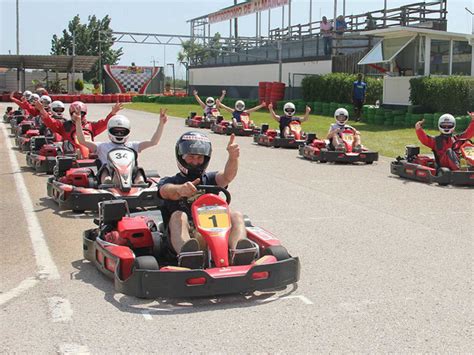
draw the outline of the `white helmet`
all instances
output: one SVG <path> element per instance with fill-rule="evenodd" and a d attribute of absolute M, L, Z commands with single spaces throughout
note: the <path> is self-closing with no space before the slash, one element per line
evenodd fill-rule
<path fill-rule="evenodd" d="M 213 107 L 215 105 L 215 101 L 213 97 L 207 97 L 205 102 L 208 107 Z"/>
<path fill-rule="evenodd" d="M 54 116 L 58 118 L 62 118 L 63 117 L 63 113 L 65 110 L 65 106 L 63 102 L 56 100 L 51 103 L 51 109 L 53 113 L 53 117 Z"/>
<path fill-rule="evenodd" d="M 349 118 L 349 114 L 348 111 L 344 108 L 339 108 L 335 111 L 334 116 L 335 119 L 337 124 L 343 127 Z"/>
<path fill-rule="evenodd" d="M 108 122 L 107 126 L 109 138 L 114 143 L 122 144 L 126 142 L 130 133 L 130 129 L 131 127 L 129 119 L 125 116 L 121 115 L 114 115 Z"/>
<path fill-rule="evenodd" d="M 235 103 L 235 110 L 240 111 L 244 111 L 245 109 L 245 105 L 244 101 L 240 100 L 237 100 Z"/>
<path fill-rule="evenodd" d="M 29 101 L 32 103 L 33 103 L 39 100 L 40 98 L 38 94 L 31 94 Z"/>
<path fill-rule="evenodd" d="M 456 125 L 456 121 L 454 117 L 450 114 L 444 114 L 439 118 L 438 123 L 438 127 L 439 131 L 443 134 L 451 134 L 454 132 Z"/>
<path fill-rule="evenodd" d="M 44 107 L 46 107 L 50 105 L 51 105 L 52 101 L 52 100 L 49 96 L 45 95 L 44 95 L 40 97 L 40 101 Z"/>
<path fill-rule="evenodd" d="M 284 105 L 283 110 L 286 115 L 291 117 L 292 116 L 295 114 L 296 109 L 294 104 L 290 102 L 289 102 Z"/>
<path fill-rule="evenodd" d="M 23 92 L 23 97 L 27 100 L 29 100 L 32 94 L 32 92 L 27 90 Z"/>

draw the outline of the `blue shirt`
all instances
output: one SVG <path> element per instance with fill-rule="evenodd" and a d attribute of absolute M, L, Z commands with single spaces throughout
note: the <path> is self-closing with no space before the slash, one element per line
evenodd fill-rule
<path fill-rule="evenodd" d="M 364 100 L 365 98 L 367 88 L 367 84 L 365 82 L 361 81 L 355 81 L 353 84 L 353 98 L 359 100 Z"/>
<path fill-rule="evenodd" d="M 167 200 L 162 198 L 160 192 L 161 187 L 167 184 L 181 185 L 189 181 L 190 182 L 194 180 L 180 173 L 179 173 L 174 176 L 162 178 L 157 185 L 158 189 L 158 196 L 163 199 L 164 203 L 161 209 L 164 223 L 166 227 L 167 226 L 172 213 L 176 211 L 182 211 L 187 213 L 189 220 L 192 219 L 190 207 L 187 202 L 185 198 L 178 200 Z M 216 178 L 217 172 L 210 172 L 202 175 L 201 180 L 199 184 L 204 185 L 217 185 Z"/>
<path fill-rule="evenodd" d="M 283 137 L 284 131 L 284 130 L 288 125 L 289 127 L 290 122 L 295 121 L 301 122 L 299 117 L 292 116 L 288 116 L 284 115 L 282 116 L 280 116 L 279 125 L 280 132 L 280 136 Z"/>
<path fill-rule="evenodd" d="M 239 111 L 235 110 L 232 113 L 233 120 L 234 118 L 237 122 L 241 122 L 241 114 L 245 111 Z"/>

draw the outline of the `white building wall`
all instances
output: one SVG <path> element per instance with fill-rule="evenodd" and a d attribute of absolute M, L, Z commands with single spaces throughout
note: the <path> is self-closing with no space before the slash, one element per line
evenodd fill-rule
<path fill-rule="evenodd" d="M 46 72 L 40 71 L 25 71 L 25 90 L 34 91 L 35 87 L 32 80 L 37 80 L 45 86 L 47 80 L 52 81 L 56 80 L 56 72 L 50 72 L 47 77 Z M 0 92 L 5 91 L 11 92 L 17 90 L 17 71 L 8 71 L 4 73 L 0 73 Z M 58 73 L 58 77 L 62 82 L 63 87 L 67 90 L 67 73 Z M 75 80 L 79 79 L 83 80 L 83 74 L 75 72 Z M 72 80 L 72 75 L 70 75 L 70 80 Z"/>
<path fill-rule="evenodd" d="M 234 66 L 228 66 L 205 68 L 192 68 L 189 72 L 190 86 L 206 85 L 219 86 L 258 86 L 259 81 L 278 81 L 279 75 L 279 66 L 277 62 L 274 64 L 262 64 Z M 293 74 L 326 74 L 331 73 L 332 63 L 329 59 L 324 61 L 315 61 L 288 63 L 284 63 L 282 67 L 282 81 L 288 85 L 288 74 L 293 81 Z M 294 86 L 301 86 L 301 77 L 295 80 Z"/>

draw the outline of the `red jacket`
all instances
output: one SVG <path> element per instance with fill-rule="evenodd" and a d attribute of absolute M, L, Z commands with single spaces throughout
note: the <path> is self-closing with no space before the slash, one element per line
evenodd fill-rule
<path fill-rule="evenodd" d="M 427 135 L 423 129 L 423 128 L 416 129 L 416 133 L 421 143 L 426 146 L 430 148 L 434 153 L 436 157 L 438 162 L 442 167 L 446 167 L 452 170 L 459 170 L 458 164 L 451 159 L 448 152 L 452 147 L 455 142 L 460 139 L 471 139 L 474 135 L 474 120 L 471 121 L 467 129 L 462 133 L 458 135 L 440 135 L 435 137 Z"/>
<path fill-rule="evenodd" d="M 13 97 L 12 100 L 15 103 L 22 109 L 25 111 L 25 115 L 37 116 L 40 115 L 40 112 L 33 106 L 28 102 L 19 100 Z"/>
<path fill-rule="evenodd" d="M 70 142 L 75 148 L 80 150 L 83 158 L 87 158 L 89 153 L 87 148 L 79 144 L 76 135 L 76 127 L 74 121 L 65 121 L 59 120 L 52 118 L 50 114 L 46 113 L 41 115 L 44 124 L 52 131 L 60 135 L 64 143 Z M 101 133 L 107 128 L 107 124 L 110 119 L 113 115 L 109 114 L 106 118 L 95 122 L 90 122 L 86 121 L 82 126 L 86 135 L 89 134 L 93 140 L 95 136 L 99 135 Z"/>

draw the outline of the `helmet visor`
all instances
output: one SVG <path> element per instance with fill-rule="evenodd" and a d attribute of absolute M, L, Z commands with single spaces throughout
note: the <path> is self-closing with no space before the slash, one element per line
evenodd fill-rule
<path fill-rule="evenodd" d="M 283 110 L 287 113 L 291 114 L 295 112 L 295 109 L 291 108 L 286 108 Z"/>
<path fill-rule="evenodd" d="M 341 114 L 337 116 L 336 115 L 336 120 L 339 122 L 343 123 L 347 121 L 348 120 L 348 116 Z"/>
<path fill-rule="evenodd" d="M 441 129 L 443 129 L 447 130 L 452 129 L 454 128 L 454 124 L 452 123 L 441 123 L 440 126 Z"/>
<path fill-rule="evenodd" d="M 51 111 L 54 111 L 56 113 L 63 113 L 65 109 L 62 107 L 56 107 L 51 109 L 53 110 Z"/>
<path fill-rule="evenodd" d="M 128 135 L 130 131 L 126 128 L 120 127 L 114 127 L 110 129 L 109 132 L 111 134 L 114 136 L 119 137 L 124 137 Z"/>
<path fill-rule="evenodd" d="M 206 99 L 206 104 L 209 105 L 214 105 L 214 103 L 215 103 L 213 99 L 208 99 L 207 101 Z"/>
<path fill-rule="evenodd" d="M 178 146 L 178 153 L 181 155 L 190 155 L 188 154 L 197 155 L 210 156 L 211 152 L 211 145 L 209 141 L 193 140 L 183 140 Z"/>
<path fill-rule="evenodd" d="M 236 110 L 240 111 L 244 110 L 245 106 L 245 105 L 241 103 L 237 103 L 235 106 Z"/>

